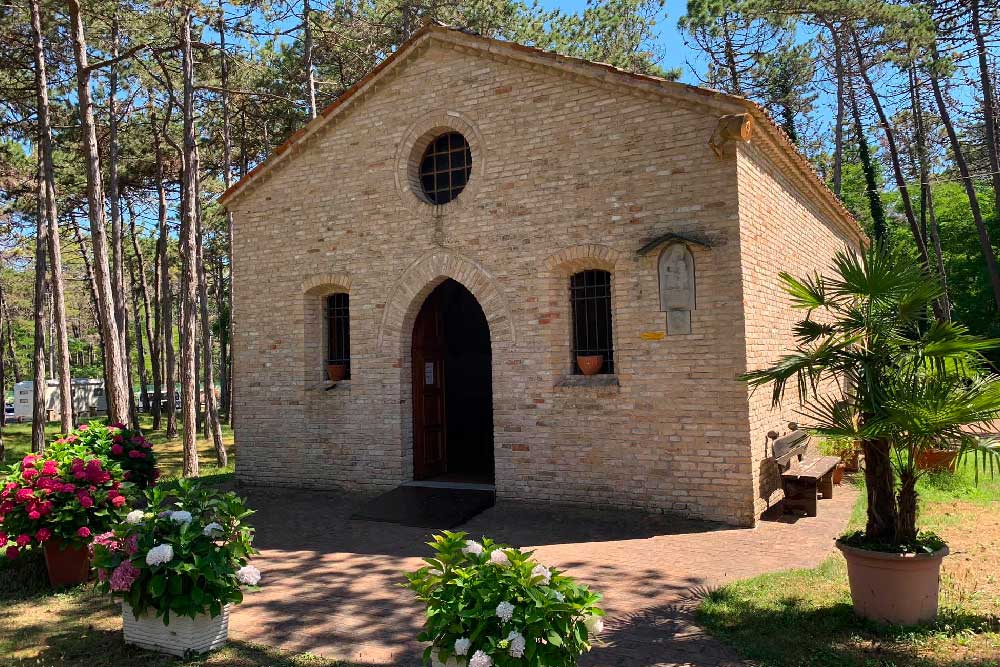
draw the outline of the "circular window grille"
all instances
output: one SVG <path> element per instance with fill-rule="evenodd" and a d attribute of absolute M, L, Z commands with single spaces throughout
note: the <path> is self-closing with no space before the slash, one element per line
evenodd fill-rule
<path fill-rule="evenodd" d="M 466 186 L 472 169 L 472 158 L 470 146 L 464 136 L 456 131 L 440 135 L 432 140 L 425 150 L 420 163 L 419 172 L 420 182 L 423 193 L 429 202 L 439 205 L 448 203 L 457 197 Z"/>

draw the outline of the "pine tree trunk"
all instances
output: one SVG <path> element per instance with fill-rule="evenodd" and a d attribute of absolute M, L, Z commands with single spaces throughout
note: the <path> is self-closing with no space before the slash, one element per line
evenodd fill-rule
<path fill-rule="evenodd" d="M 224 185 L 227 190 L 232 184 L 231 172 L 232 168 L 232 149 L 229 101 L 229 73 L 226 46 L 226 28 L 223 3 L 219 0 L 219 23 L 218 30 L 220 38 L 220 70 L 222 93 L 223 172 Z M 227 344 L 231 337 L 232 311 L 231 285 L 227 297 L 228 314 L 220 331 L 220 381 L 221 385 L 220 410 L 227 418 L 231 412 L 230 372 L 231 366 L 230 355 L 227 351 Z M 225 212 L 227 231 L 227 244 L 226 248 L 228 263 L 231 272 L 233 241 L 233 215 L 227 208 Z M 217 289 L 223 291 L 225 284 L 220 265 Z M 222 295 L 220 291 L 219 298 L 219 313 L 222 313 Z"/>
<path fill-rule="evenodd" d="M 889 120 L 865 66 L 863 53 L 856 33 L 852 28 L 851 33 L 859 74 L 878 117 L 885 137 L 893 173 L 900 196 L 905 216 L 910 227 L 919 258 L 923 266 L 929 271 L 931 266 L 926 248 L 915 217 L 907 183 L 902 171 L 895 135 Z"/>
<path fill-rule="evenodd" d="M 39 133 L 38 150 L 42 165 L 42 177 L 46 187 L 45 205 L 48 243 L 48 261 L 55 334 L 56 355 L 58 372 L 60 403 L 60 431 L 67 434 L 73 429 L 72 370 L 69 348 L 61 251 L 52 150 L 51 123 L 42 27 L 38 0 L 31 0 L 31 8 L 34 48 L 35 79 Z"/>
<path fill-rule="evenodd" d="M 107 240 L 105 231 L 103 186 L 90 85 L 90 78 L 84 29 L 79 0 L 67 0 L 70 17 L 77 82 L 77 101 L 79 108 L 87 182 L 87 199 L 91 236 L 94 252 L 94 275 L 97 286 L 98 304 L 106 362 L 108 415 L 110 422 L 127 422 L 129 417 L 129 388 L 125 374 L 124 351 L 121 345 L 121 337 L 115 316 L 113 290 L 110 273 Z"/>
<path fill-rule="evenodd" d="M 971 0 L 971 26 L 977 49 L 977 60 L 979 68 L 983 106 L 985 137 L 985 141 L 991 169 L 991 179 L 994 192 L 996 208 L 996 215 L 1000 218 L 1000 158 L 997 133 L 997 123 L 996 98 L 994 92 L 991 76 L 992 72 L 987 58 L 988 50 L 982 30 L 981 19 L 981 8 L 979 0 Z"/>
<path fill-rule="evenodd" d="M 878 184 L 876 175 L 856 98 L 853 91 L 849 91 L 849 99 L 851 108 L 853 123 L 857 139 L 859 159 L 865 179 L 866 187 L 866 193 L 873 222 L 873 233 L 876 243 L 884 243 L 887 239 L 887 228 L 884 209 L 879 192 Z"/>
<path fill-rule="evenodd" d="M 1000 271 L 998 271 L 996 256 L 988 230 L 984 220 L 975 186 L 975 181 L 970 173 L 961 142 L 954 127 L 935 69 L 938 59 L 937 50 L 935 46 L 933 63 L 929 71 L 929 77 L 939 116 L 948 136 L 955 163 L 958 168 L 969 203 L 972 216 L 977 232 L 981 250 L 991 284 L 995 305 L 1000 311 Z"/>
<path fill-rule="evenodd" d="M 47 270 L 46 261 L 48 227 L 46 217 L 47 186 L 42 175 L 41 161 L 39 159 L 37 185 L 37 205 L 35 267 L 33 306 L 34 334 L 33 347 L 33 401 L 31 451 L 37 453 L 45 450 L 45 429 L 47 421 L 47 381 L 45 351 L 45 324 L 46 274 Z"/>
<path fill-rule="evenodd" d="M 144 258 L 136 231 L 134 216 L 130 216 L 130 233 L 133 251 L 136 263 L 136 269 L 139 279 L 138 286 L 142 297 L 143 329 L 148 347 L 149 353 L 154 393 L 158 402 L 161 383 L 159 350 L 154 346 L 154 337 L 151 316 L 153 309 L 150 297 Z M 143 390 L 143 409 L 147 412 L 152 412 L 152 401 L 144 381 Z M 138 323 L 138 310 L 134 309 L 136 313 L 136 322 Z M 135 336 L 141 336 L 138 331 Z"/>
<path fill-rule="evenodd" d="M 178 435 L 176 409 L 176 366 L 173 335 L 172 299 L 169 260 L 167 252 L 169 240 L 168 213 L 166 193 L 164 182 L 166 177 L 161 146 L 158 134 L 154 134 L 154 146 L 157 165 L 158 215 L 157 263 L 159 280 L 158 284 L 159 296 L 157 325 L 156 330 L 157 346 L 163 346 L 163 360 L 166 389 L 165 403 L 166 409 L 166 436 L 173 439 Z"/>
<path fill-rule="evenodd" d="M 7 351 L 10 361 L 10 369 L 13 375 L 15 384 L 22 381 L 22 377 L 17 359 L 13 340 L 12 325 L 12 318 L 9 310 L 9 306 L 5 300 L 2 283 L 0 283 L 0 301 L 6 322 L 5 335 L 7 347 Z"/>
<path fill-rule="evenodd" d="M 834 50 L 836 89 L 836 115 L 834 133 L 833 191 L 840 198 L 842 189 L 843 156 L 844 142 L 845 103 L 844 99 L 845 75 L 840 40 L 835 28 L 830 24 L 829 28 L 831 33 Z"/>
<path fill-rule="evenodd" d="M 134 331 L 134 339 L 138 369 L 138 375 L 141 386 L 140 392 L 142 411 L 148 414 L 150 407 L 150 397 L 148 391 L 148 379 L 146 366 L 142 327 L 137 293 L 138 289 L 136 282 L 135 270 L 132 264 L 127 263 L 131 286 L 130 290 Z"/>
<path fill-rule="evenodd" d="M 88 286 L 91 302 L 91 311 L 96 329 L 102 331 L 96 283 L 93 275 L 92 266 L 81 233 L 79 225 L 74 218 L 73 223 L 74 238 L 84 265 L 85 279 Z M 105 387 L 109 386 L 107 371 L 108 369 L 103 336 L 98 337 L 102 363 L 102 380 Z"/>
<path fill-rule="evenodd" d="M 197 377 L 195 354 L 196 343 L 195 330 L 197 289 L 196 276 L 195 209 L 199 204 L 196 199 L 196 184 L 198 169 L 194 120 L 193 59 L 191 40 L 191 8 L 184 8 L 182 16 L 181 32 L 182 48 L 183 97 L 183 165 L 180 252 L 182 262 L 180 295 L 181 315 L 180 341 L 181 345 L 182 418 L 183 438 L 183 473 L 185 477 L 199 476 L 199 469 L 197 446 Z"/>
<path fill-rule="evenodd" d="M 117 100 L 118 88 L 117 63 L 112 63 L 109 68 L 108 77 L 109 84 L 108 99 L 109 122 L 108 145 L 108 195 L 110 216 L 111 246 L 111 283 L 115 317 L 120 337 L 119 344 L 124 352 L 123 357 L 127 371 L 130 413 L 134 413 L 134 393 L 132 389 L 130 364 L 131 360 L 128 327 L 126 320 L 126 304 L 124 292 L 124 284 L 121 199 L 119 189 L 119 146 L 118 131 L 119 125 Z M 112 58 L 119 56 L 119 20 L 116 13 L 112 18 L 111 38 L 112 42 Z"/>
<path fill-rule="evenodd" d="M 315 90 L 315 84 L 313 60 L 313 44 L 311 22 L 311 11 L 310 0 L 303 0 L 303 65 L 306 77 L 306 86 L 308 98 L 308 107 L 311 118 L 315 119 L 317 116 L 317 110 Z"/>

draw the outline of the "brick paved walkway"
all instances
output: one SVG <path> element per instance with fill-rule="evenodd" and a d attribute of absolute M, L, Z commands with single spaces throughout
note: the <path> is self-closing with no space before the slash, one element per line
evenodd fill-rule
<path fill-rule="evenodd" d="M 817 565 L 833 548 L 833 539 L 845 527 L 854 501 L 853 487 L 838 487 L 835 499 L 820 502 L 820 517 L 787 522 L 762 522 L 756 530 L 739 529 L 669 517 L 534 506 L 503 502 L 462 527 L 476 537 L 484 534 L 502 542 L 536 549 L 539 561 L 562 568 L 604 594 L 608 619 L 603 637 L 606 643 L 584 658 L 582 665 L 644 667 L 684 665 L 695 667 L 728 667 L 742 664 L 733 653 L 692 624 L 691 613 L 701 594 L 714 586 L 767 571 Z M 359 499 L 312 492 L 281 494 L 255 489 L 246 492 L 256 510 L 257 545 L 263 553 L 254 562 L 263 571 L 262 590 L 249 596 L 231 617 L 233 638 L 367 664 L 418 665 L 421 648 L 414 640 L 422 618 L 409 592 L 397 587 L 403 571 L 416 568 L 427 551 L 425 530 L 349 519 Z"/>

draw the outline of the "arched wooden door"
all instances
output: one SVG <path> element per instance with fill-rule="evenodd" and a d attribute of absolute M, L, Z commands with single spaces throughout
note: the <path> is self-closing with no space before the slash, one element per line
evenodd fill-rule
<path fill-rule="evenodd" d="M 413 415 L 414 479 L 421 480 L 440 475 L 446 471 L 447 459 L 447 444 L 444 381 L 444 339 L 441 300 L 441 290 L 434 290 L 423 304 L 414 324 L 411 353 L 413 377 Z"/>

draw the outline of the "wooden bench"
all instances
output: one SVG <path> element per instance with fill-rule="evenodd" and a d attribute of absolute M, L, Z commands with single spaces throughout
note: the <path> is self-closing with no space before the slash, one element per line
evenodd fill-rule
<path fill-rule="evenodd" d="M 810 437 L 806 431 L 796 429 L 787 435 L 774 440 L 772 447 L 773 457 L 780 470 L 784 495 L 784 512 L 800 511 L 809 516 L 817 516 L 817 497 L 821 495 L 825 499 L 833 498 L 833 472 L 840 460 L 837 456 L 806 456 Z"/>

